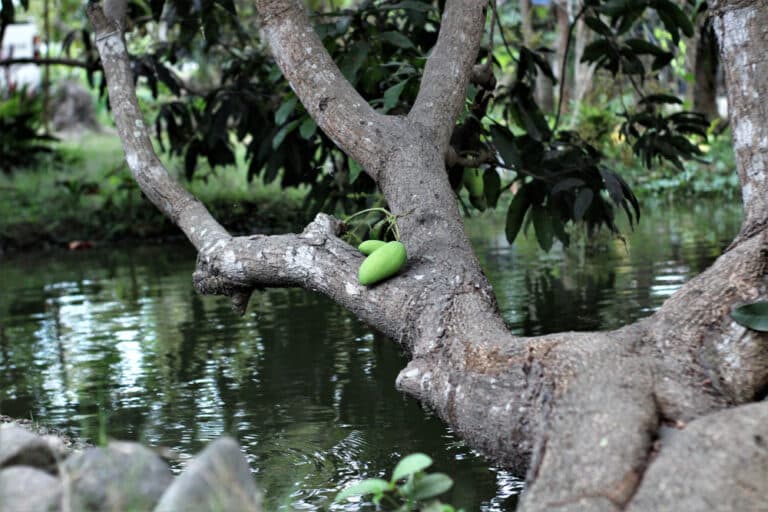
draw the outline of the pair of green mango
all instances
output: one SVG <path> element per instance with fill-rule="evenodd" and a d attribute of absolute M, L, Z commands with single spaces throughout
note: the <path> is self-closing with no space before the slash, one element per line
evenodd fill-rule
<path fill-rule="evenodd" d="M 406 251 L 405 247 L 401 242 L 397 241 L 386 242 L 378 240 L 368 240 L 361 243 L 358 248 L 361 252 L 367 256 L 360 267 L 358 276 L 360 284 L 369 286 L 384 280 L 396 274 L 402 267 L 406 260 Z"/>

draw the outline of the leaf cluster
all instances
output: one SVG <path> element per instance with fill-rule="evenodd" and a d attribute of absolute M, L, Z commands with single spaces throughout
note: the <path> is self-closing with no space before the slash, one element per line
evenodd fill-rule
<path fill-rule="evenodd" d="M 356 496 L 369 497 L 373 503 L 385 510 L 394 510 L 400 512 L 416 511 L 429 512 L 456 512 L 455 508 L 450 505 L 443 504 L 436 498 L 449 490 L 453 485 L 453 480 L 447 475 L 443 473 L 428 473 L 424 471 L 434 463 L 431 458 L 424 454 L 415 453 L 405 457 L 398 462 L 389 481 L 379 478 L 371 478 L 363 480 L 346 488 L 337 495 L 334 501 L 341 502 Z"/>
<path fill-rule="evenodd" d="M 29 94 L 24 90 L 19 90 L 7 94 L 6 98 L 0 98 L 0 171 L 7 173 L 18 167 L 29 166 L 44 155 L 52 152 L 49 143 L 56 140 L 53 136 L 39 133 L 42 105 L 42 101 L 39 95 Z"/>

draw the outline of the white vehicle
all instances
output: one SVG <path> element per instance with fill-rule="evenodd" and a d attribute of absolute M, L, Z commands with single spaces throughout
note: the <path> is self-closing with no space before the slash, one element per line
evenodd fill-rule
<path fill-rule="evenodd" d="M 7 25 L 0 48 L 0 60 L 11 59 L 35 59 L 40 57 L 40 41 L 35 24 L 30 22 L 22 22 Z M 26 89 L 29 93 L 40 88 L 42 75 L 40 67 L 34 63 L 23 63 L 6 66 L 0 66 L 0 91 L 7 89 L 11 90 Z"/>

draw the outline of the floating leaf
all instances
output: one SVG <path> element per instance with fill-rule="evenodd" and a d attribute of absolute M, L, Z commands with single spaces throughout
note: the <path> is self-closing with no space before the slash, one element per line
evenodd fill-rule
<path fill-rule="evenodd" d="M 768 332 L 768 301 L 761 301 L 753 303 L 742 305 L 735 308 L 731 313 L 732 319 L 741 325 L 756 331 L 764 332 Z"/>
<path fill-rule="evenodd" d="M 429 456 L 421 453 L 414 453 L 403 458 L 396 466 L 393 472 L 392 478 L 392 482 L 395 482 L 401 479 L 423 470 L 432 465 L 433 461 Z"/>

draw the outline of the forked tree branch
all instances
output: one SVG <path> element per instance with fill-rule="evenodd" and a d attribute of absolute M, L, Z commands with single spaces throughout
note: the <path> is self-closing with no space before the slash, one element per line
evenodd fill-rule
<path fill-rule="evenodd" d="M 379 169 L 381 149 L 389 144 L 387 140 L 389 131 L 383 128 L 392 123 L 386 117 L 376 112 L 341 73 L 319 38 L 308 18 L 300 0 L 257 0 L 257 9 L 262 20 L 263 32 L 278 66 L 311 116 L 336 145 L 362 165 L 369 174 L 375 179 Z"/>
<path fill-rule="evenodd" d="M 437 41 L 427 62 L 416 101 L 408 116 L 409 120 L 425 126 L 436 135 L 439 149 L 446 151 L 456 119 L 464 105 L 468 83 L 478 52 L 484 29 L 486 0 L 447 0 Z"/>

